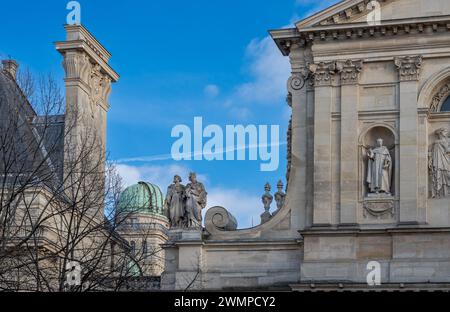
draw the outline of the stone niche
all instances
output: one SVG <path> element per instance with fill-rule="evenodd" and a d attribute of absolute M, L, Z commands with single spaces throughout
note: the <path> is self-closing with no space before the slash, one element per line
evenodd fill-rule
<path fill-rule="evenodd" d="M 396 136 L 390 125 L 373 125 L 366 130 L 362 135 L 360 139 L 360 150 L 359 157 L 360 169 L 359 173 L 360 189 L 359 197 L 362 210 L 361 216 L 363 221 L 370 223 L 389 222 L 394 222 L 398 204 L 397 196 L 398 182 L 398 146 Z M 382 193 L 377 194 L 370 191 L 367 180 L 368 174 L 368 165 L 369 161 L 368 152 L 372 149 L 377 146 L 377 139 L 382 139 L 389 152 L 392 162 L 392 169 L 390 177 L 390 194 Z"/>

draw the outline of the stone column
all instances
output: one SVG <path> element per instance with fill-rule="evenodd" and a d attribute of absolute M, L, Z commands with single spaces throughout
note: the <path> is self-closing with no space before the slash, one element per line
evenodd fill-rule
<path fill-rule="evenodd" d="M 105 157 L 107 112 L 109 108 L 109 95 L 111 91 L 111 84 L 119 79 L 118 75 L 108 64 L 110 53 L 91 35 L 87 29 L 80 25 L 65 25 L 67 34 L 66 41 L 56 42 L 56 49 L 62 54 L 65 73 L 66 106 L 65 119 L 64 156 L 64 179 L 66 183 L 66 192 L 71 198 L 84 196 L 83 191 L 77 189 L 71 190 L 78 184 L 90 185 L 90 183 L 102 184 Z M 93 202 L 85 203 L 92 207 L 92 213 L 100 218 L 104 217 L 103 210 L 102 185 L 95 189 L 96 195 L 93 190 L 87 190 L 90 194 Z"/>
<path fill-rule="evenodd" d="M 181 291 L 196 291 L 203 289 L 203 285 L 205 262 L 203 249 L 202 230 L 180 229 L 173 229 L 168 232 L 169 240 L 167 244 L 162 245 L 166 254 L 165 263 L 165 270 L 162 276 L 161 286 L 162 290 Z"/>
<path fill-rule="evenodd" d="M 288 185 L 289 188 L 286 202 L 292 207 L 291 214 L 292 228 L 299 229 L 304 228 L 307 221 L 306 208 L 306 192 L 307 184 L 309 180 L 306 173 L 307 167 L 307 144 L 308 140 L 307 121 L 307 95 L 306 90 L 309 83 L 310 73 L 307 64 L 309 52 L 309 48 L 304 46 L 302 42 L 296 42 L 291 45 L 289 54 L 292 70 L 292 74 L 287 83 L 288 91 L 288 102 L 292 109 L 291 133 L 290 152 L 288 156 L 290 165 L 290 171 Z"/>
<path fill-rule="evenodd" d="M 314 119 L 314 197 L 313 226 L 330 226 L 332 223 L 332 153 L 331 149 L 332 117 L 332 107 L 335 95 L 333 86 L 336 82 L 338 69 L 336 62 L 322 63 L 324 62 L 310 66 L 315 78 L 315 99 L 314 104 L 315 108 Z"/>
<path fill-rule="evenodd" d="M 355 61 L 349 60 L 342 64 L 341 83 L 341 142 L 340 185 L 340 221 L 341 225 L 355 225 L 357 221 L 358 193 L 358 128 L 359 92 L 359 79 L 362 68 L 362 61 Z"/>
<path fill-rule="evenodd" d="M 419 157 L 418 148 L 419 144 L 418 135 L 418 109 L 417 105 L 418 93 L 418 83 L 422 61 L 422 56 L 412 57 L 408 56 L 395 59 L 395 64 L 399 70 L 400 92 L 400 159 L 399 164 L 400 168 L 396 172 L 400 174 L 400 223 L 407 224 L 417 224 L 420 220 L 418 205 L 418 185 L 418 161 Z"/>

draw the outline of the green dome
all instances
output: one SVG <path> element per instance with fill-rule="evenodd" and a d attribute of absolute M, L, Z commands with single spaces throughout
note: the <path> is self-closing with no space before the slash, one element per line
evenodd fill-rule
<path fill-rule="evenodd" d="M 164 216 L 164 197 L 159 187 L 153 184 L 144 182 L 139 182 L 138 184 L 130 186 L 123 191 L 120 197 L 118 208 L 119 212 L 137 213 L 148 214 L 152 214 Z"/>

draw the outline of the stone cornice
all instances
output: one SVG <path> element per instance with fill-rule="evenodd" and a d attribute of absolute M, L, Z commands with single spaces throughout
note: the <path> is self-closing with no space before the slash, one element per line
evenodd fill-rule
<path fill-rule="evenodd" d="M 372 26 L 365 22 L 332 25 L 330 26 L 322 26 L 300 30 L 298 31 L 301 37 L 308 41 L 321 40 L 339 40 L 363 38 L 378 36 L 387 36 L 406 35 L 415 33 L 434 32 L 442 32 L 450 30 L 450 16 L 442 16 L 438 17 L 429 17 L 406 19 L 402 19 L 382 21 L 380 25 Z"/>
<path fill-rule="evenodd" d="M 304 46 L 310 42 L 332 40 L 330 41 L 341 40 L 351 40 L 367 38 L 372 38 L 389 37 L 407 35 L 433 33 L 441 33 L 450 31 L 450 15 L 445 16 L 401 19 L 382 21 L 380 25 L 372 26 L 365 22 L 361 23 L 352 23 L 323 26 L 308 28 L 301 30 L 294 28 L 270 31 L 271 36 L 284 55 L 289 55 L 291 43 L 294 41 L 301 42 Z"/>

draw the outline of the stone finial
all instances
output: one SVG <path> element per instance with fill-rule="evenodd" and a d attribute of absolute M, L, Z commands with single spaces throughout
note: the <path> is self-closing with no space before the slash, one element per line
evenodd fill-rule
<path fill-rule="evenodd" d="M 273 197 L 270 192 L 271 191 L 271 187 L 269 183 L 266 183 L 265 188 L 265 192 L 262 197 L 262 201 L 264 205 L 264 212 L 261 216 L 261 222 L 262 224 L 268 221 L 269 221 L 272 216 L 270 212 L 270 207 L 273 201 Z"/>
<path fill-rule="evenodd" d="M 3 60 L 2 62 L 3 68 L 15 81 L 17 77 L 17 71 L 19 66 L 17 62 L 15 60 L 9 59 L 7 60 Z"/>
<path fill-rule="evenodd" d="M 283 191 L 284 185 L 282 181 L 280 180 L 277 185 L 277 189 L 278 189 L 277 193 L 275 193 L 275 199 L 277 206 L 277 212 L 283 207 L 286 195 Z"/>

